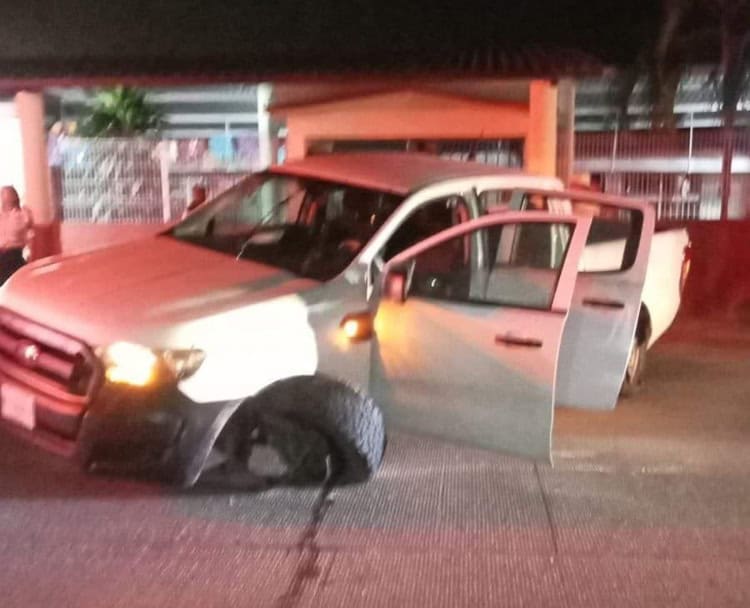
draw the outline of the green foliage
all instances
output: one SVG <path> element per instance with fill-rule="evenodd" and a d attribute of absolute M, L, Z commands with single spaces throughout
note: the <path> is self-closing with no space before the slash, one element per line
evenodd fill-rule
<path fill-rule="evenodd" d="M 732 124 L 737 103 L 750 87 L 750 0 L 662 0 L 662 21 L 654 39 L 650 40 L 631 66 L 621 72 L 617 82 L 616 101 L 625 117 L 632 90 L 639 78 L 645 77 L 649 102 L 652 110 L 653 127 L 674 127 L 673 106 L 681 78 L 691 66 L 711 64 L 716 66 L 711 81 L 715 88 L 717 101 L 721 103 L 725 122 Z"/>
<path fill-rule="evenodd" d="M 161 126 L 162 118 L 158 110 L 147 101 L 145 92 L 129 87 L 119 86 L 112 89 L 102 90 L 97 94 L 89 115 L 83 118 L 80 133 L 86 137 L 105 137 L 132 136 L 157 132 Z"/>

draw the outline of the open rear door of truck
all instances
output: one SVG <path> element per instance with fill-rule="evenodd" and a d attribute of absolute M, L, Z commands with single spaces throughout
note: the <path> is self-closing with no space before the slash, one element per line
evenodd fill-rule
<path fill-rule="evenodd" d="M 578 191 L 523 191 L 513 197 L 513 207 L 523 210 L 544 209 L 553 212 L 591 218 L 591 227 L 580 263 L 578 276 L 562 341 L 557 381 L 557 404 L 592 409 L 611 409 L 615 407 L 623 381 L 641 309 L 642 295 L 649 260 L 650 248 L 655 226 L 655 214 L 650 204 L 636 200 Z"/>

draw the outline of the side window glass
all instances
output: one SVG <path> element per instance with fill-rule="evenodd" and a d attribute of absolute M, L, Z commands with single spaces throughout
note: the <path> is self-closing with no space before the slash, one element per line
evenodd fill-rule
<path fill-rule="evenodd" d="M 430 298 L 463 301 L 470 301 L 472 282 L 472 271 L 471 256 L 465 254 L 467 246 L 471 243 L 470 237 L 463 235 L 443 242 L 423 252 L 414 258 L 411 270 L 410 295 L 424 296 Z"/>
<path fill-rule="evenodd" d="M 625 271 L 631 267 L 635 261 L 640 243 L 643 216 L 640 211 L 607 205 L 573 201 L 574 213 L 578 215 L 587 215 L 593 219 L 585 248 L 579 264 L 579 271 L 588 273 Z"/>
<path fill-rule="evenodd" d="M 390 238 L 383 252 L 383 259 L 387 261 L 402 251 L 413 245 L 455 225 L 470 219 L 468 206 L 462 197 L 456 196 L 451 196 L 426 203 L 418 208 L 408 217 L 403 222 Z"/>
<path fill-rule="evenodd" d="M 522 210 L 542 210 L 557 214 L 571 214 L 590 217 L 592 221 L 588 239 L 579 266 L 579 271 L 591 273 L 596 272 L 612 272 L 625 271 L 633 265 L 639 247 L 643 217 L 640 211 L 590 200 L 565 199 L 538 193 L 523 193 Z M 565 245 L 562 235 L 558 235 L 558 242 L 555 246 L 558 251 Z"/>
<path fill-rule="evenodd" d="M 410 265 L 409 295 L 431 299 L 548 310 L 551 306 L 566 253 L 557 255 L 552 244 L 556 234 L 564 234 L 568 243 L 572 227 L 563 223 L 534 223 L 500 225 L 481 229 L 443 242 L 417 255 Z M 480 266 L 473 264 L 477 256 L 467 255 L 467 250 L 477 246 L 486 247 L 486 262 Z"/>

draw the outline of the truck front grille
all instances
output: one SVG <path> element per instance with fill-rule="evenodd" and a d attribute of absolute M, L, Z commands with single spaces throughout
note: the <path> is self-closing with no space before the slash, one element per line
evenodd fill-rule
<path fill-rule="evenodd" d="M 39 392 L 60 400 L 84 403 L 88 401 L 96 387 L 99 377 L 99 366 L 96 358 L 88 346 L 77 340 L 28 320 L 5 309 L 0 309 L 0 367 L 2 374 Z"/>

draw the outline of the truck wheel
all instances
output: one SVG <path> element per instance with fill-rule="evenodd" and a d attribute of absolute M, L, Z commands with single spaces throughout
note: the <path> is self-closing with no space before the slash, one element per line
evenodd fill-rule
<path fill-rule="evenodd" d="M 370 478 L 380 466 L 384 452 L 385 430 L 381 411 L 369 397 L 346 385 L 323 377 L 302 377 L 285 381 L 245 403 L 231 419 L 217 441 L 217 448 L 226 454 L 225 470 L 233 477 L 244 472 L 255 486 L 259 481 L 267 485 L 325 483 L 340 485 L 363 482 Z"/>
<path fill-rule="evenodd" d="M 620 395 L 627 398 L 637 395 L 643 388 L 646 365 L 647 347 L 647 341 L 640 339 L 637 334 L 633 339 L 626 369 L 625 377 L 621 388 Z"/>

